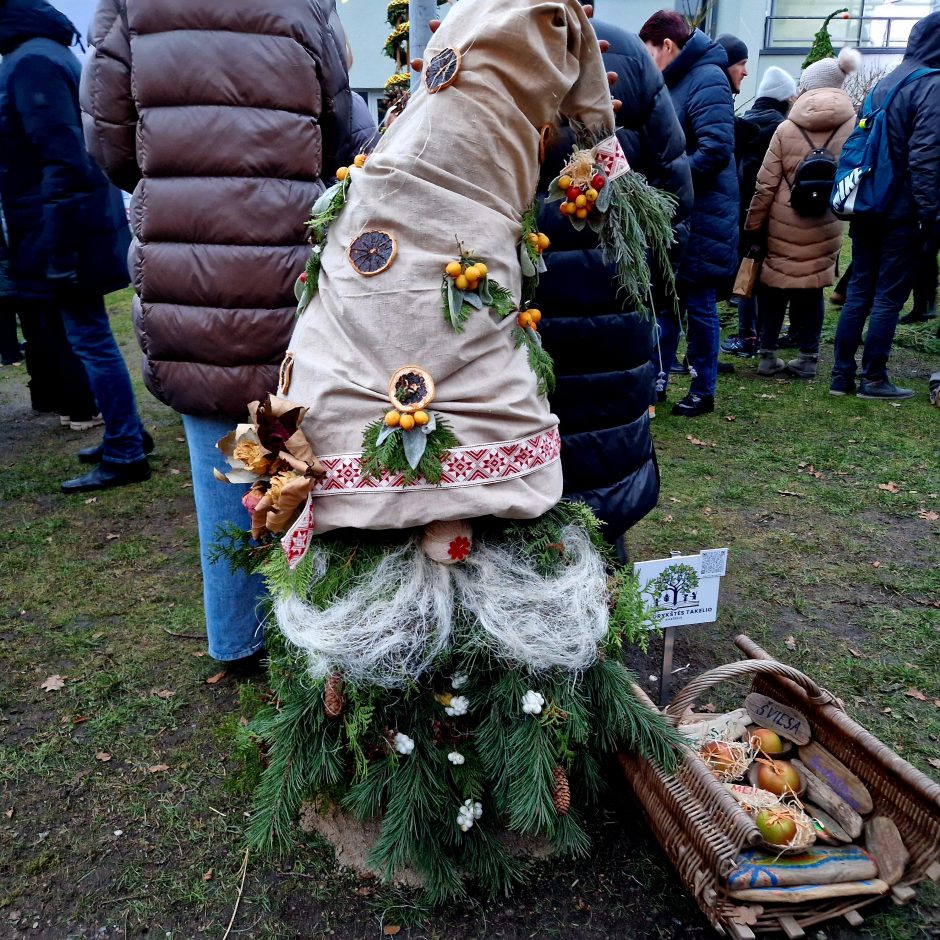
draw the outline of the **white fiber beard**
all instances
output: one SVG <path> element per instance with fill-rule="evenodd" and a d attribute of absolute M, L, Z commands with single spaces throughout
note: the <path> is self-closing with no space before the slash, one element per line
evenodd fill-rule
<path fill-rule="evenodd" d="M 609 616 L 607 582 L 603 560 L 582 528 L 568 525 L 562 533 L 566 561 L 553 575 L 543 576 L 534 573 L 523 555 L 494 545 L 475 548 L 462 566 L 455 567 L 454 574 L 460 601 L 477 619 L 494 652 L 501 657 L 516 661 L 536 671 L 558 668 L 576 672 L 586 669 L 596 660 L 598 644 L 607 633 Z"/>
<path fill-rule="evenodd" d="M 412 544 L 408 543 L 383 559 L 367 577 L 351 587 L 347 594 L 323 610 L 318 610 L 296 595 L 289 595 L 275 600 L 274 613 L 278 625 L 288 641 L 307 654 L 310 674 L 319 679 L 337 670 L 354 682 L 396 687 L 424 673 L 449 640 L 452 626 L 452 589 L 446 568 L 432 561 Z"/>
<path fill-rule="evenodd" d="M 579 673 L 595 661 L 598 644 L 607 633 L 609 612 L 606 574 L 602 559 L 581 527 L 569 526 L 563 530 L 565 562 L 554 575 L 539 576 L 523 554 L 478 541 L 464 564 L 452 566 L 433 563 L 413 541 L 384 558 L 371 573 L 325 610 L 318 610 L 294 594 L 275 599 L 274 616 L 287 640 L 307 655 L 310 674 L 319 679 L 336 670 L 354 682 L 397 688 L 423 675 L 451 639 L 455 600 L 474 615 L 482 632 L 481 640 L 498 656 L 539 672 L 556 667 Z M 321 570 L 315 558 L 314 572 Z"/>

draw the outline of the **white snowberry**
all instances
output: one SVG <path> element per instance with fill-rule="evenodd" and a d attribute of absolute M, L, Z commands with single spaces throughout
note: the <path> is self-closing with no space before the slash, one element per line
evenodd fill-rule
<path fill-rule="evenodd" d="M 483 811 L 482 804 L 479 802 L 474 802 L 472 811 L 474 819 L 478 819 L 481 818 Z"/>
<path fill-rule="evenodd" d="M 529 690 L 523 695 L 522 702 L 522 709 L 525 714 L 536 715 L 540 714 L 545 703 L 544 697 L 539 693 L 533 690 Z"/>
<path fill-rule="evenodd" d="M 456 751 L 448 753 L 448 759 L 452 764 L 456 766 L 463 765 L 465 762 L 465 757 L 460 753 Z"/>
<path fill-rule="evenodd" d="M 451 677 L 451 684 L 453 689 L 457 690 L 466 685 L 469 680 L 469 676 L 464 674 L 456 674 Z"/>
<path fill-rule="evenodd" d="M 450 703 L 445 707 L 445 711 L 448 716 L 454 717 L 461 716 L 467 713 L 469 706 L 469 700 L 464 696 L 454 696 L 450 699 Z"/>
<path fill-rule="evenodd" d="M 400 754 L 405 755 L 411 754 L 415 746 L 415 741 L 408 736 L 400 732 L 396 732 L 393 741 L 395 750 Z"/>

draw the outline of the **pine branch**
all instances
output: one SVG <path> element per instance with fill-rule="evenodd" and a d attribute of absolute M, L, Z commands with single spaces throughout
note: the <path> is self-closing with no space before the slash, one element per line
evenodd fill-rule
<path fill-rule="evenodd" d="M 552 357 L 544 348 L 538 335 L 534 329 L 516 326 L 513 330 L 514 343 L 516 348 L 525 346 L 529 366 L 537 378 L 537 390 L 539 395 L 547 395 L 554 391 L 556 383 Z"/>

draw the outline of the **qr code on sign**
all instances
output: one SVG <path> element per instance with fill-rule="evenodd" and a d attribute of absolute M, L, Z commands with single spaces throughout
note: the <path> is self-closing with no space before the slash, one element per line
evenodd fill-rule
<path fill-rule="evenodd" d="M 703 550 L 700 554 L 700 577 L 705 578 L 725 576 L 726 571 L 726 567 L 728 548 L 723 549 Z"/>

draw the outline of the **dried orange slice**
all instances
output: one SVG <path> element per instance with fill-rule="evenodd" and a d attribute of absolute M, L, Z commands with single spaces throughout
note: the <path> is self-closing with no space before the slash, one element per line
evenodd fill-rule
<path fill-rule="evenodd" d="M 432 58 L 426 69 L 425 78 L 429 94 L 437 93 L 452 84 L 455 80 L 460 67 L 461 55 L 458 50 L 451 48 L 446 48 Z"/>
<path fill-rule="evenodd" d="M 435 392 L 435 386 L 432 378 L 428 372 L 416 365 L 408 365 L 397 370 L 390 379 L 388 389 L 388 399 L 397 410 L 404 413 L 411 414 L 424 409 L 433 400 Z"/>
<path fill-rule="evenodd" d="M 397 253 L 397 245 L 394 237 L 384 231 L 369 231 L 361 234 L 353 241 L 348 250 L 348 255 L 350 262 L 356 271 L 365 276 L 374 276 L 388 269 L 392 263 Z"/>

